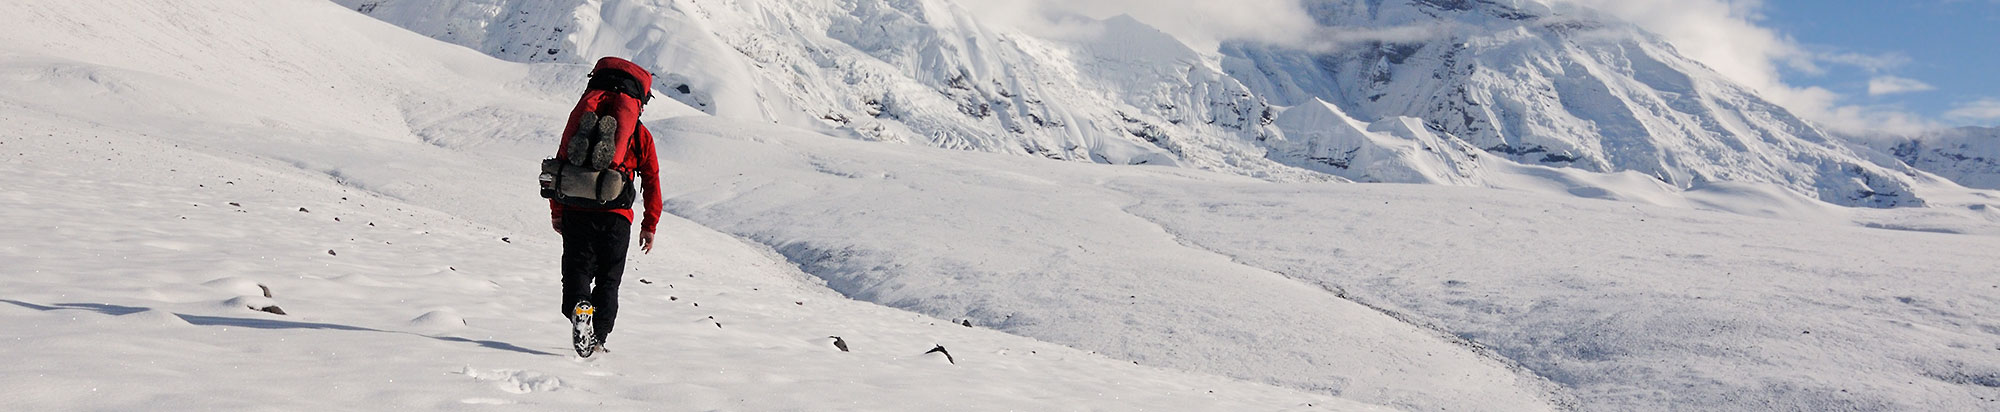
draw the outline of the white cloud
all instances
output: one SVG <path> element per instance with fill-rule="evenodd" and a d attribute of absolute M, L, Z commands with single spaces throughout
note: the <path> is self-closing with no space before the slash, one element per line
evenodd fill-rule
<path fill-rule="evenodd" d="M 1302 37 L 1295 40 L 1301 43 L 1293 45 L 1317 52 L 1330 52 L 1353 46 L 1376 42 L 1389 43 L 1404 43 L 1421 42 L 1450 36 L 1455 28 L 1451 25 L 1442 23 L 1435 24 L 1400 26 L 1380 28 L 1323 27 L 1313 31 L 1310 37 Z"/>
<path fill-rule="evenodd" d="M 1766 92 L 1791 88 L 1784 85 L 1779 74 L 1780 63 L 1811 67 L 1812 55 L 1801 49 L 1790 39 L 1754 23 L 1756 10 L 1762 7 L 1760 0 L 1553 0 L 1558 2 L 1587 7 L 1630 21 L 1649 31 L 1659 34 L 1684 54 L 1747 86 Z"/>
<path fill-rule="evenodd" d="M 1548 0 L 1557 3 L 1589 7 L 1632 22 L 1672 43 L 1679 51 L 1801 116 L 1836 131 L 1853 132 L 1874 131 L 1913 134 L 1935 127 L 1935 122 L 1895 107 L 1849 105 L 1841 103 L 1845 96 L 1820 87 L 1796 87 L 1785 81 L 1780 68 L 1791 68 L 1809 74 L 1823 73 L 1822 63 L 1858 67 L 1877 75 L 1909 63 L 1909 58 L 1899 53 L 1875 55 L 1807 50 L 1793 39 L 1759 23 L 1765 5 L 1762 0 Z"/>
<path fill-rule="evenodd" d="M 1871 73 L 1881 73 L 1898 68 L 1911 62 L 1909 56 L 1899 53 L 1889 53 L 1878 55 L 1870 55 L 1848 52 L 1816 53 L 1814 59 L 1824 62 L 1847 65 L 1864 69 Z"/>
<path fill-rule="evenodd" d="M 1959 104 L 1952 110 L 1944 115 L 1950 119 L 1964 121 L 2000 121 L 2000 99 L 1987 98 L 1976 101 Z"/>
<path fill-rule="evenodd" d="M 1253 40 L 1295 45 L 1305 34 L 1314 33 L 1318 27 L 1297 0 L 1234 0 L 1224 1 L 1202 0 L 957 0 L 958 4 L 985 18 L 986 22 L 1010 25 L 1039 33 L 1060 33 L 1075 32 L 1078 22 L 1072 17 L 1078 15 L 1101 18 L 1127 14 L 1179 38 L 1199 50 L 1212 50 L 1224 40 Z"/>
<path fill-rule="evenodd" d="M 1936 90 L 1934 86 L 1917 80 L 1893 76 L 1876 76 L 1870 80 L 1868 87 L 1868 93 L 1873 96 Z"/>

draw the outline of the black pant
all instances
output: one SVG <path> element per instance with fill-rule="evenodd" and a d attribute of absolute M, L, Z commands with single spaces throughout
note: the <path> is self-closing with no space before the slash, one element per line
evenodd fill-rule
<path fill-rule="evenodd" d="M 562 259 L 563 313 L 566 319 L 570 317 L 577 302 L 588 299 L 595 308 L 594 323 L 596 334 L 600 342 L 612 331 L 618 310 L 617 293 L 621 282 L 630 239 L 631 221 L 619 214 L 607 212 L 564 211 L 562 218 L 562 233 L 564 240 L 564 251 Z"/>

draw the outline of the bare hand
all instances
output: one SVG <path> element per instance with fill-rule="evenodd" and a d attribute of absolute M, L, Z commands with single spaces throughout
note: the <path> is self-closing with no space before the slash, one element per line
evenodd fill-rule
<path fill-rule="evenodd" d="M 641 233 L 640 240 L 642 252 L 643 253 L 649 254 L 653 248 L 654 240 L 654 233 L 651 231 L 645 231 Z"/>

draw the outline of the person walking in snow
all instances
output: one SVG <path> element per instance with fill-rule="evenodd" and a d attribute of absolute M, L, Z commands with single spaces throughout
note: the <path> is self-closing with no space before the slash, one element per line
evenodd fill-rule
<path fill-rule="evenodd" d="M 638 120 L 645 103 L 650 100 L 651 74 L 632 62 L 609 56 L 598 61 L 584 96 L 570 115 L 556 158 L 543 160 L 543 196 L 550 199 L 552 226 L 563 238 L 562 271 L 562 313 L 574 323 L 573 338 L 581 357 L 603 350 L 603 343 L 613 329 L 619 310 L 618 293 L 627 257 L 634 216 L 634 176 L 641 183 L 644 215 L 639 232 L 639 246 L 643 253 L 651 253 L 662 207 L 657 160 L 651 133 Z"/>

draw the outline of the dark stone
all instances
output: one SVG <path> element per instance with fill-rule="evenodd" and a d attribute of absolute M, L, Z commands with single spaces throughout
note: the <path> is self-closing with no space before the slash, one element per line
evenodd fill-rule
<path fill-rule="evenodd" d="M 940 345 L 936 345 L 934 348 L 924 353 L 926 354 L 933 353 L 941 353 L 946 357 L 948 362 L 955 365 L 955 360 L 944 347 Z"/>

